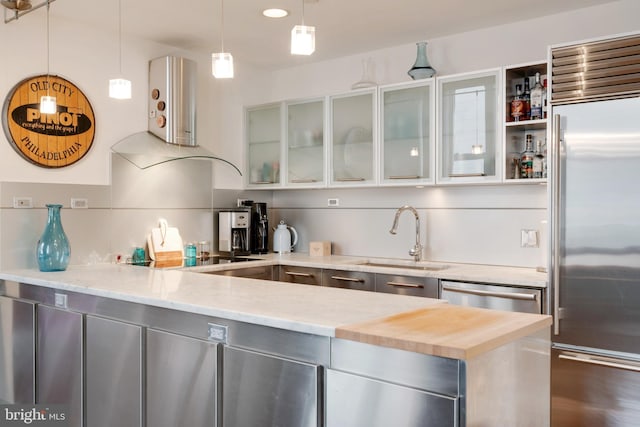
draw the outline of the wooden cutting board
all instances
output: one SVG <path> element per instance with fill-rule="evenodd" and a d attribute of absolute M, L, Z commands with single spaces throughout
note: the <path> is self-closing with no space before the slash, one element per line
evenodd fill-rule
<path fill-rule="evenodd" d="M 463 360 L 467 360 L 505 344 L 538 331 L 544 328 L 549 328 L 552 323 L 552 316 L 491 310 L 442 304 L 407 312 L 388 317 L 340 327 L 336 329 L 336 337 L 382 346 L 426 354 Z"/>
<path fill-rule="evenodd" d="M 175 259 L 182 259 L 184 254 L 183 242 L 178 229 L 175 227 L 169 227 L 167 221 L 163 219 L 160 219 L 158 227 L 152 229 L 147 240 L 150 258 L 157 261 L 163 261 Z"/>

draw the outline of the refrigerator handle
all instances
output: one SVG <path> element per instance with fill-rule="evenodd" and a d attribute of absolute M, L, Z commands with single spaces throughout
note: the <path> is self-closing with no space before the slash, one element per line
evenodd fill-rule
<path fill-rule="evenodd" d="M 553 184 L 551 188 L 552 196 L 551 228 L 552 230 L 552 266 L 553 306 L 553 331 L 554 335 L 559 335 L 560 331 L 560 294 L 559 249 L 560 229 L 559 225 L 560 211 L 560 191 L 561 187 L 560 164 L 561 145 L 560 130 L 560 115 L 556 114 L 553 117 L 553 152 L 554 156 L 553 161 Z"/>

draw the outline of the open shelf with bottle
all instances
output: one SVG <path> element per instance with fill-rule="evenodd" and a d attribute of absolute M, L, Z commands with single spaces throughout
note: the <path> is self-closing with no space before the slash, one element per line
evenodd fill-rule
<path fill-rule="evenodd" d="M 544 84 L 548 74 L 548 65 L 546 60 L 504 67 L 504 97 L 503 101 L 504 109 L 504 138 L 504 178 L 503 183 L 546 183 L 546 151 L 548 132 L 548 124 L 546 103 L 547 95 L 547 86 Z M 542 109 L 542 118 L 530 120 L 530 106 L 527 99 L 521 99 L 525 105 L 522 111 L 522 115 L 518 117 L 519 104 L 513 102 L 518 94 L 517 89 L 520 88 L 524 92 L 525 82 L 528 78 L 530 89 L 534 88 L 536 81 L 536 73 L 540 74 L 540 82 L 543 86 Z M 526 168 L 522 170 L 520 166 L 521 158 L 526 148 L 527 135 L 531 135 L 532 149 L 536 158 L 536 166 L 535 177 L 532 177 L 531 171 Z M 537 170 L 542 161 L 543 172 Z"/>

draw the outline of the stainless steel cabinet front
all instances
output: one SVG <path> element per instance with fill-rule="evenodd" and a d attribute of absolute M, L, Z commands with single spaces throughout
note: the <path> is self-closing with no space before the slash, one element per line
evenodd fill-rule
<path fill-rule="evenodd" d="M 37 374 L 36 389 L 36 404 L 48 404 L 67 405 L 69 412 L 66 416 L 69 427 L 79 427 L 83 425 L 83 370 L 83 346 L 84 324 L 83 314 L 43 305 L 37 305 L 37 336 L 36 369 Z"/>
<path fill-rule="evenodd" d="M 146 392 L 147 401 L 146 410 L 147 426 L 162 427 L 188 426 L 193 427 L 209 427 L 216 426 L 217 408 L 217 365 L 218 361 L 217 350 L 217 343 L 192 338 L 152 329 L 147 329 L 147 369 Z"/>
<path fill-rule="evenodd" d="M 96 427 L 138 427 L 142 425 L 142 341 L 143 331 L 142 326 L 86 315 L 86 339 L 85 343 L 86 359 L 86 418 L 87 426 Z"/>
<path fill-rule="evenodd" d="M 326 389 L 326 427 L 451 427 L 458 426 L 458 398 L 430 393 L 412 388 L 397 385 L 334 370 L 328 368 L 326 376 L 327 380 Z"/>
<path fill-rule="evenodd" d="M 268 426 L 289 427 L 321 427 L 321 405 L 319 401 L 319 375 L 320 367 L 316 365 L 231 347 L 225 347 L 223 369 L 223 396 L 222 427 L 264 427 Z"/>
<path fill-rule="evenodd" d="M 325 286 L 361 290 L 370 291 L 374 291 L 375 287 L 375 275 L 371 273 L 342 270 L 323 270 L 322 284 Z"/>
<path fill-rule="evenodd" d="M 1 321 L 0 334 L 0 404 L 33 404 L 35 397 L 35 303 L 4 297 L 0 297 L 0 317 Z"/>
<path fill-rule="evenodd" d="M 556 427 L 627 427 L 640 425 L 640 401 L 637 394 L 640 389 L 640 362 L 557 348 L 553 348 L 551 354 L 551 391 L 552 397 L 551 426 Z"/>

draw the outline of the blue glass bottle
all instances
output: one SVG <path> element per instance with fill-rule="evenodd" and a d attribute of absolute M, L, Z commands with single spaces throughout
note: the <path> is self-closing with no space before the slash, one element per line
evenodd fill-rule
<path fill-rule="evenodd" d="M 70 256 L 70 247 L 68 239 L 62 226 L 60 212 L 62 205 L 58 204 L 47 204 L 48 212 L 48 220 L 44 231 L 37 244 L 37 260 L 40 271 L 48 272 L 55 271 L 62 271 L 66 270 Z"/>

